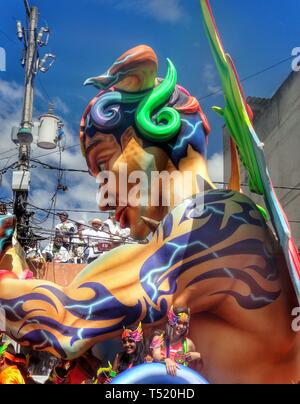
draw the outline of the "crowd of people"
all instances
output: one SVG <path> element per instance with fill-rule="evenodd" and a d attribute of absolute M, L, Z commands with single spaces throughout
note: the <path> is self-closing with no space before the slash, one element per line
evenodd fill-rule
<path fill-rule="evenodd" d="M 119 374 L 140 364 L 156 362 L 164 363 L 168 374 L 175 376 L 180 365 L 191 366 L 200 372 L 203 365 L 201 355 L 195 348 L 194 343 L 188 337 L 189 325 L 191 316 L 189 308 L 175 308 L 171 307 L 168 316 L 168 321 L 164 330 L 156 330 L 146 339 L 141 323 L 130 327 L 124 328 L 121 337 L 122 349 L 115 357 L 112 365 L 109 361 L 106 365 L 100 359 L 95 357 L 91 350 L 81 357 L 73 361 L 63 360 L 57 360 L 49 372 L 46 384 L 108 384 Z M 30 372 L 30 355 L 16 354 L 12 345 L 1 343 L 0 348 L 0 384 L 31 384 L 36 382 Z"/>
<path fill-rule="evenodd" d="M 103 221 L 96 217 L 87 224 L 83 221 L 74 222 L 69 220 L 68 212 L 63 212 L 58 215 L 61 222 L 55 226 L 55 234 L 48 244 L 41 250 L 35 246 L 27 250 L 27 258 L 34 259 L 38 259 L 42 257 L 47 262 L 70 263 L 81 264 L 89 264 L 106 252 L 130 240 L 129 235 L 131 230 L 127 229 L 121 229 L 112 214 L 107 220 Z"/>
<path fill-rule="evenodd" d="M 92 262 L 103 254 L 120 245 L 128 242 L 132 243 L 133 241 L 130 237 L 130 229 L 121 229 L 113 213 L 104 221 L 98 218 L 93 219 L 87 223 L 82 220 L 76 221 L 70 220 L 67 212 L 62 212 L 58 214 L 60 222 L 55 227 L 55 233 L 47 245 L 42 248 L 39 247 L 37 241 L 27 242 L 26 257 L 32 261 L 37 263 L 41 261 L 63 263 L 88 264 Z M 10 214 L 5 203 L 0 203 L 0 215 L 6 215 Z"/>

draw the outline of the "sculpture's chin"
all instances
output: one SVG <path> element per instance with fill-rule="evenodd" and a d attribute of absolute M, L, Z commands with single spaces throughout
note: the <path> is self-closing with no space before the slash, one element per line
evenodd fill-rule
<path fill-rule="evenodd" d="M 131 229 L 131 231 L 130 236 L 134 239 L 138 241 L 140 241 L 144 240 L 148 237 L 151 232 L 151 231 L 144 223 L 140 223 L 142 224 L 138 225 Z"/>
<path fill-rule="evenodd" d="M 128 208 L 126 213 L 128 226 L 131 231 L 131 237 L 137 240 L 145 240 L 150 234 L 155 232 L 160 222 L 166 214 L 166 208 L 156 207 L 137 207 L 133 208 Z"/>

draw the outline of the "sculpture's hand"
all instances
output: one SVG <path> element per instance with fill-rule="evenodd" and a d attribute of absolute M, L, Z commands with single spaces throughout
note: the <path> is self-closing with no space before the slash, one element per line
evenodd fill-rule
<path fill-rule="evenodd" d="M 10 248 L 12 244 L 12 239 L 16 221 L 15 216 L 7 215 L 1 215 L 0 218 L 0 263 L 8 248 Z"/>

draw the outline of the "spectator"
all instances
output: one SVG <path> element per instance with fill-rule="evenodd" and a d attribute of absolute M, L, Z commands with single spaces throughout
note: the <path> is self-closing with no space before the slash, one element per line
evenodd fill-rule
<path fill-rule="evenodd" d="M 0 203 L 0 216 L 3 215 L 7 215 L 7 208 L 6 204 L 2 203 Z"/>
<path fill-rule="evenodd" d="M 78 235 L 82 235 L 82 233 L 85 229 L 85 221 L 81 220 L 77 222 L 76 225 L 76 231 L 77 229 L 76 234 Z"/>
<path fill-rule="evenodd" d="M 33 240 L 28 243 L 28 247 L 26 250 L 26 258 L 32 260 L 37 260 L 42 257 L 42 254 L 37 242 L 38 241 Z"/>
<path fill-rule="evenodd" d="M 63 212 L 58 215 L 60 219 L 61 223 L 59 223 L 56 227 L 56 234 L 59 236 L 63 237 L 63 245 L 68 251 L 70 247 L 70 237 L 74 234 L 75 230 L 75 228 L 74 224 L 69 221 L 68 218 L 69 217 L 67 212 Z"/>
<path fill-rule="evenodd" d="M 76 361 L 64 360 L 63 359 L 59 361 L 59 362 L 52 370 L 47 381 L 45 382 L 46 386 L 47 384 L 60 385 L 69 384 L 69 377 L 70 373 L 74 368 L 76 364 Z"/>
<path fill-rule="evenodd" d="M 116 219 L 114 215 L 110 215 L 109 218 L 104 221 L 103 225 L 102 230 L 106 231 L 111 234 L 114 235 L 120 236 L 120 229 L 118 225 L 117 224 Z"/>
<path fill-rule="evenodd" d="M 124 328 L 122 335 L 123 352 L 117 354 L 114 362 L 113 369 L 117 374 L 121 373 L 126 370 L 138 365 L 145 363 L 146 356 L 144 339 L 143 334 L 142 325 L 141 323 L 136 327 L 132 327 Z"/>
<path fill-rule="evenodd" d="M 121 229 L 116 219 L 115 215 L 110 215 L 108 219 L 103 223 L 103 230 L 106 231 L 111 234 L 117 236 L 124 238 L 125 238 L 129 237 L 130 233 L 130 229 L 126 228 L 125 229 Z"/>
<path fill-rule="evenodd" d="M 109 249 L 110 240 L 109 239 L 109 235 L 101 230 L 102 226 L 102 221 L 99 219 L 93 219 L 91 222 L 92 228 L 83 231 L 83 235 L 88 245 L 88 253 L 87 262 L 90 263 L 97 259 L 105 250 Z"/>
<path fill-rule="evenodd" d="M 86 247 L 86 241 L 85 241 L 83 233 L 85 229 L 85 222 L 83 221 L 79 221 L 75 224 L 77 229 L 76 233 L 72 239 L 72 254 L 74 263 L 78 264 L 80 263 L 84 263 L 85 261 L 84 255 Z"/>
<path fill-rule="evenodd" d="M 0 203 L 0 216 L 4 215 L 5 216 L 11 216 L 12 214 L 8 212 L 7 207 L 8 206 L 4 203 Z"/>
<path fill-rule="evenodd" d="M 65 263 L 69 262 L 70 258 L 69 252 L 67 250 L 63 245 L 63 241 L 62 237 L 56 236 L 53 242 L 50 242 L 48 246 L 43 250 L 43 255 L 45 258 L 47 262 L 53 262 L 51 261 Z"/>
<path fill-rule="evenodd" d="M 187 337 L 189 329 L 190 317 L 190 309 L 186 307 L 178 308 L 174 308 L 172 306 L 168 314 L 168 321 L 165 332 L 161 331 L 156 331 L 152 339 L 150 348 L 152 352 L 153 359 L 158 362 L 165 362 L 167 373 L 171 375 L 175 376 L 178 368 L 178 363 L 188 367 L 191 362 L 195 364 L 202 364 L 201 354 L 196 351 L 194 343 Z"/>

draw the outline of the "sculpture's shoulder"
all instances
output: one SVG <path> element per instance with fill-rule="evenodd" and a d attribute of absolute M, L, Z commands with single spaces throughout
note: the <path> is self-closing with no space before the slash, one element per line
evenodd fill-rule
<path fill-rule="evenodd" d="M 170 241 L 182 236 L 189 237 L 189 234 L 203 228 L 217 231 L 222 229 L 227 226 L 234 227 L 239 227 L 242 223 L 263 227 L 267 226 L 265 220 L 253 201 L 247 196 L 238 192 L 227 190 L 210 190 L 188 199 L 176 207 L 165 217 L 154 236 L 158 241 L 163 242 Z"/>

